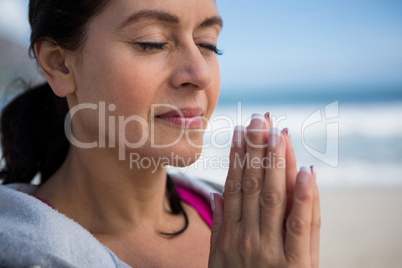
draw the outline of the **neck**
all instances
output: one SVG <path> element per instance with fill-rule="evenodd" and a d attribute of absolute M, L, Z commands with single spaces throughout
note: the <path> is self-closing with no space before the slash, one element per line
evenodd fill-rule
<path fill-rule="evenodd" d="M 65 161 L 62 166 L 38 191 L 35 195 L 47 201 L 60 212 L 73 219 L 94 234 L 116 234 L 124 232 L 129 232 L 136 228 L 152 232 L 156 230 L 166 230 L 172 220 L 177 223 L 177 217 L 170 214 L 166 197 L 166 169 L 162 167 L 146 169 L 131 169 L 127 162 L 112 160 L 116 157 L 104 157 L 100 152 L 76 149 L 72 147 Z M 177 226 L 171 226 L 170 229 L 177 229 Z"/>

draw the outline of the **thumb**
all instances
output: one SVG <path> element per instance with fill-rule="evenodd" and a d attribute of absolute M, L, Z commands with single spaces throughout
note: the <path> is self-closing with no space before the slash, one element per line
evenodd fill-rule
<path fill-rule="evenodd" d="M 211 230 L 211 246 L 210 255 L 213 255 L 217 248 L 220 234 L 220 232 L 223 220 L 224 199 L 222 195 L 218 193 L 211 193 L 211 205 L 213 212 L 213 220 Z"/>

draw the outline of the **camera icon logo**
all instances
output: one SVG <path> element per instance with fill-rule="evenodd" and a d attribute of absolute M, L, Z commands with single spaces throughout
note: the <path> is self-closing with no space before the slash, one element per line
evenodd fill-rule
<path fill-rule="evenodd" d="M 301 132 L 302 136 L 302 143 L 304 148 L 313 156 L 317 159 L 326 164 L 332 167 L 337 167 L 339 163 L 339 107 L 338 100 L 325 106 L 323 110 L 319 109 L 311 114 L 303 123 Z M 325 127 L 326 136 L 325 137 L 325 150 L 326 151 L 322 152 L 317 149 L 313 148 L 306 143 L 306 139 L 305 132 L 308 128 L 313 126 L 317 127 L 317 123 L 321 127 Z"/>

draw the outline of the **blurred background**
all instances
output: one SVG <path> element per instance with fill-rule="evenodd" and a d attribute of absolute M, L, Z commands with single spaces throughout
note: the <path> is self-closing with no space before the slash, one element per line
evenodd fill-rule
<path fill-rule="evenodd" d="M 238 124 L 247 125 L 253 112 L 265 113 L 269 111 L 277 128 L 289 128 L 299 165 L 314 165 L 317 173 L 322 203 L 321 267 L 402 267 L 402 172 L 402 1 L 398 0 L 281 0 L 255 0 L 251 1 L 229 0 L 216 0 L 224 25 L 218 46 L 225 53 L 219 57 L 221 69 L 221 93 L 218 105 L 205 136 L 205 148 L 199 161 L 185 169 L 171 169 L 196 177 L 223 183 L 226 177 L 230 140 L 234 126 Z M 0 0 L 0 88 L 3 94 L 2 104 L 25 85 L 39 83 L 43 78 L 35 64 L 28 56 L 29 30 L 26 0 Z"/>

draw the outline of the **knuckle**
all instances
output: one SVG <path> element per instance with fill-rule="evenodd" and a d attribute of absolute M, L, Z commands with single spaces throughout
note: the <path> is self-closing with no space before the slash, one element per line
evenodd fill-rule
<path fill-rule="evenodd" d="M 248 176 L 244 178 L 243 185 L 243 191 L 246 193 L 255 193 L 259 191 L 261 187 L 262 181 L 261 179 L 255 176 Z"/>
<path fill-rule="evenodd" d="M 247 133 L 247 137 L 246 142 L 247 146 L 247 150 L 254 149 L 263 148 L 261 147 L 266 147 L 266 145 L 264 141 L 264 137 L 263 132 L 260 131 L 262 130 L 258 130 L 256 131 L 251 131 Z"/>
<path fill-rule="evenodd" d="M 263 140 L 262 139 L 254 138 L 253 139 L 249 139 L 247 142 L 247 152 L 252 153 L 257 153 L 261 150 L 267 147 Z"/>
<path fill-rule="evenodd" d="M 307 201 L 312 200 L 313 198 L 313 193 L 305 192 L 298 192 L 298 195 L 297 193 L 296 198 L 299 202 L 304 203 Z"/>
<path fill-rule="evenodd" d="M 286 226 L 287 230 L 296 235 L 301 235 L 308 231 L 309 225 L 307 222 L 301 219 L 293 219 L 291 218 L 287 221 Z"/>
<path fill-rule="evenodd" d="M 253 236 L 250 232 L 247 232 L 240 236 L 242 237 L 237 245 L 237 249 L 239 253 L 240 256 L 244 259 L 250 257 L 253 251 L 254 253 L 253 247 L 256 243 L 255 242 L 254 234 Z"/>
<path fill-rule="evenodd" d="M 263 191 L 261 195 L 261 199 L 260 200 L 262 205 L 269 208 L 277 208 L 281 206 L 283 204 L 284 198 L 279 192 L 275 191 Z"/>
<path fill-rule="evenodd" d="M 225 194 L 236 194 L 240 192 L 241 192 L 242 188 L 241 178 L 231 178 L 227 180 L 225 184 Z"/>
<path fill-rule="evenodd" d="M 311 228 L 314 229 L 321 229 L 322 224 L 321 219 L 319 216 L 318 218 L 314 219 L 311 224 Z"/>

